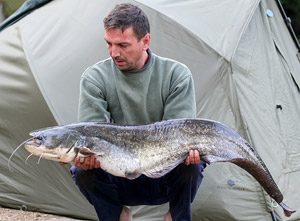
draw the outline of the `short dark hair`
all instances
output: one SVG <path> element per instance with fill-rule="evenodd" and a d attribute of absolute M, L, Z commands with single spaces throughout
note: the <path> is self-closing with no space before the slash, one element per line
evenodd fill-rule
<path fill-rule="evenodd" d="M 145 13 L 137 6 L 133 5 L 129 3 L 122 3 L 115 6 L 115 7 L 104 20 L 103 19 L 105 29 L 116 28 L 121 28 L 122 31 L 132 26 L 137 38 L 139 42 L 146 34 L 150 33 L 150 27 L 148 19 Z"/>

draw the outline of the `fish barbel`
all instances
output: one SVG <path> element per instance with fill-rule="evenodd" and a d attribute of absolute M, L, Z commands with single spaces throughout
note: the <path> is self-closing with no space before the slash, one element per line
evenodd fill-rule
<path fill-rule="evenodd" d="M 144 125 L 130 126 L 122 126 L 106 123 L 85 122 L 66 125 L 43 129 L 29 133 L 33 138 L 25 143 L 25 148 L 31 153 L 46 159 L 64 162 L 72 162 L 76 156 L 83 157 L 94 154 L 100 162 L 100 167 L 104 170 L 116 176 L 124 177 L 130 179 L 134 179 L 138 177 L 142 174 L 152 178 L 157 178 L 163 176 L 184 161 L 191 149 L 199 151 L 201 159 L 209 164 L 216 162 L 230 162 L 235 164 L 249 173 L 258 181 L 265 190 L 283 209 L 286 216 L 289 216 L 296 211 L 291 209 L 283 203 L 283 196 L 272 177 L 266 166 L 256 151 L 246 140 L 233 130 L 226 126 L 218 122 L 210 120 L 197 118 L 189 119 L 179 119 L 163 121 Z"/>

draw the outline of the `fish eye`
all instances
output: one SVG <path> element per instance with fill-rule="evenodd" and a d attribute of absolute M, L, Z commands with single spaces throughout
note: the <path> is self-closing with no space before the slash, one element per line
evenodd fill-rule
<path fill-rule="evenodd" d="M 34 138 L 38 140 L 43 140 L 43 137 L 42 136 L 38 136 Z"/>
<path fill-rule="evenodd" d="M 43 142 L 43 137 L 41 136 L 37 136 L 33 138 L 33 142 L 37 144 L 41 144 L 42 140 Z"/>

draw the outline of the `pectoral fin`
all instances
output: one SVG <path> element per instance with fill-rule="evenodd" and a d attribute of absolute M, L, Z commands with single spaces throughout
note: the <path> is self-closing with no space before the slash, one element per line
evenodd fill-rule
<path fill-rule="evenodd" d="M 89 149 L 90 148 L 85 147 L 80 147 L 79 149 L 79 153 L 85 156 L 93 155 L 96 154 Z"/>
<path fill-rule="evenodd" d="M 96 155 L 98 156 L 103 155 L 103 152 L 98 151 L 96 152 L 91 150 L 94 146 L 95 144 L 100 142 L 100 139 L 96 137 L 88 137 L 90 138 L 83 137 L 81 140 L 81 141 L 76 142 L 75 146 L 78 150 L 78 155 L 82 157 L 88 157 L 86 156 Z"/>
<path fill-rule="evenodd" d="M 93 155 L 94 153 L 88 148 L 87 147 L 87 143 L 86 138 L 87 137 L 83 136 L 75 143 L 74 147 L 78 150 L 78 156 L 83 157 L 90 156 L 88 155 Z"/>

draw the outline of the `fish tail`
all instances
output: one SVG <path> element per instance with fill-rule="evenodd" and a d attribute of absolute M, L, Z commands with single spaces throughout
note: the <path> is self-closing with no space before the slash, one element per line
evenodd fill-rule
<path fill-rule="evenodd" d="M 282 202 L 280 202 L 279 205 L 283 208 L 285 216 L 290 217 L 292 213 L 296 212 L 297 211 L 290 208 Z"/>

